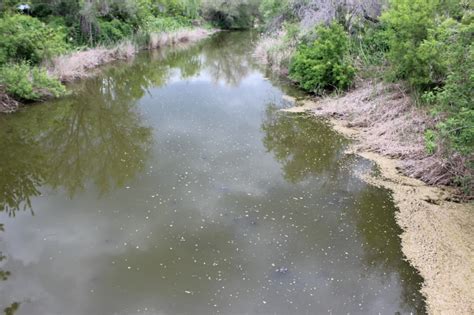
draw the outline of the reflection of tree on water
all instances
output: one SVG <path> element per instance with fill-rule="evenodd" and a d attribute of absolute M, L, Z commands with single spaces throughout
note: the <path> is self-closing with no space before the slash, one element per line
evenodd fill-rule
<path fill-rule="evenodd" d="M 18 310 L 20 306 L 20 303 L 16 302 L 15 302 L 11 304 L 11 305 L 4 309 L 4 314 L 7 315 L 11 315 L 15 314 Z"/>
<path fill-rule="evenodd" d="M 9 306 L 3 309 L 5 315 L 12 315 L 19 309 L 20 303 L 16 302 L 14 302 Z M 8 280 L 9 276 L 11 275 L 9 271 L 6 271 L 0 268 L 0 281 L 4 281 Z M 7 258 L 5 257 L 1 251 L 0 252 L 0 263 Z M 4 229 L 3 224 L 0 224 L 0 232 L 4 232 Z"/>
<path fill-rule="evenodd" d="M 31 137 L 30 130 L 23 127 L 21 122 L 15 121 L 7 126 L 5 122 L 0 120 L 0 197 L 0 211 L 5 210 L 12 216 L 16 209 L 31 207 L 30 201 L 30 197 L 39 195 L 38 187 L 42 184 L 45 173 L 45 160 L 42 147 Z"/>
<path fill-rule="evenodd" d="M 10 117 L 0 117 L 0 210 L 12 215 L 18 210 L 31 207 L 31 198 L 40 195 L 39 188 L 43 185 L 65 189 L 71 197 L 82 190 L 88 182 L 93 182 L 102 195 L 115 187 L 121 187 L 143 169 L 152 139 L 152 129 L 144 126 L 136 109 L 136 100 L 144 95 L 146 88 L 152 84 L 154 80 L 162 80 L 162 76 L 134 78 L 127 73 L 117 73 L 112 69 L 103 76 L 81 82 L 77 88 L 83 92 L 78 95 L 60 100 L 52 104 L 47 104 L 18 113 Z M 20 308 L 20 303 L 15 302 L 3 310 L 5 315 L 12 315 Z M 10 273 L 0 269 L 0 280 L 7 280 Z M 0 262 L 6 258 L 0 251 Z M 0 232 L 4 226 L 0 224 Z"/>
<path fill-rule="evenodd" d="M 47 183 L 55 188 L 63 187 L 67 190 L 71 197 L 83 188 L 88 181 L 93 181 L 103 195 L 115 186 L 120 187 L 143 168 L 147 153 L 151 140 L 151 129 L 141 126 L 140 118 L 135 109 L 133 91 L 128 84 L 122 84 L 111 77 L 93 79 L 86 82 L 86 93 L 69 101 L 65 101 L 59 106 L 68 110 L 68 114 L 51 117 L 53 121 L 46 136 L 42 137 L 42 142 L 47 151 L 53 153 L 48 160 L 52 171 L 48 173 Z"/>
<path fill-rule="evenodd" d="M 13 117 L 2 117 L 0 127 L 0 158 L 2 162 L 0 166 L 0 210 L 5 210 L 12 214 L 19 208 L 31 208 L 30 198 L 39 195 L 39 187 L 45 183 L 55 188 L 65 188 L 71 197 L 83 188 L 87 182 L 94 182 L 103 194 L 115 186 L 120 187 L 143 167 L 147 151 L 151 141 L 151 130 L 141 125 L 140 118 L 135 108 L 137 100 L 143 97 L 150 87 L 162 86 L 169 80 L 174 70 L 179 69 L 182 78 L 198 75 L 203 66 L 201 54 L 203 45 L 196 45 L 184 50 L 165 50 L 154 56 L 143 55 L 135 62 L 129 65 L 123 64 L 106 68 L 101 76 L 80 82 L 75 85 L 75 95 L 50 104 L 19 113 Z M 204 53 L 210 55 L 206 60 L 217 58 L 219 45 L 213 40 Z M 239 67 L 236 63 L 233 68 L 226 70 L 222 75 L 231 77 L 230 81 L 241 80 L 234 74 Z M 223 59 L 214 65 L 222 64 Z"/>
<path fill-rule="evenodd" d="M 265 146 L 268 151 L 273 153 L 278 161 L 282 163 L 285 178 L 289 181 L 294 183 L 303 180 L 307 177 L 329 171 L 334 172 L 338 171 L 338 167 L 337 159 L 342 150 L 340 143 L 343 140 L 337 134 L 324 124 L 317 124 L 310 119 L 299 114 L 297 115 L 279 112 L 279 108 L 275 105 L 269 104 L 266 111 L 266 117 L 263 123 L 262 128 L 265 134 L 263 141 Z"/>
<path fill-rule="evenodd" d="M 189 78 L 198 75 L 202 70 L 206 70 L 215 83 L 222 81 L 231 86 L 237 86 L 241 81 L 245 77 L 256 67 L 253 60 L 252 53 L 257 34 L 246 32 L 222 32 L 215 35 L 211 38 L 203 41 L 188 48 L 168 49 L 157 50 L 150 52 L 154 61 L 160 61 L 162 66 L 168 71 L 175 69 L 180 69 L 181 79 Z"/>
<path fill-rule="evenodd" d="M 11 119 L 4 119 L 0 127 L 0 140 L 2 147 L 0 154 L 2 161 L 2 175 L 0 179 L 0 206 L 11 213 L 22 207 L 31 207 L 30 198 L 39 194 L 38 189 L 42 184 L 47 184 L 54 188 L 65 188 L 72 198 L 89 182 L 93 182 L 102 194 L 114 187 L 120 187 L 143 168 L 151 141 L 151 129 L 143 126 L 136 108 L 135 99 L 143 94 L 144 83 L 131 80 L 120 80 L 113 76 L 105 76 L 83 82 L 81 87 L 85 91 L 79 95 L 61 100 L 54 104 L 44 105 L 19 114 Z M 127 78 L 126 75 L 119 78 Z"/>
<path fill-rule="evenodd" d="M 10 275 L 10 272 L 0 269 L 0 281 L 6 281 Z M 6 255 L 5 257 L 1 251 L 0 252 L 0 263 L 4 260 L 6 259 Z M 4 228 L 3 224 L 0 224 L 0 232 L 4 232 Z"/>
<path fill-rule="evenodd" d="M 215 82 L 222 80 L 227 84 L 233 86 L 237 86 L 245 76 L 247 76 L 255 67 L 252 55 L 253 48 L 255 44 L 256 34 L 245 32 L 234 32 L 229 34 L 225 33 L 217 34 L 212 40 L 211 44 L 205 47 L 203 51 L 205 58 L 205 66 L 211 76 Z"/>
<path fill-rule="evenodd" d="M 399 237 L 401 231 L 395 220 L 395 208 L 387 192 L 367 185 L 360 189 L 356 189 L 352 192 L 348 191 L 344 187 L 350 175 L 350 169 L 346 163 L 348 159 L 339 155 L 341 148 L 341 138 L 324 125 L 304 116 L 278 112 L 278 107 L 271 104 L 267 107 L 266 118 L 261 129 L 265 132 L 264 143 L 265 147 L 274 154 L 277 160 L 282 164 L 285 178 L 293 183 L 301 181 L 311 176 L 316 176 L 329 172 L 332 187 L 326 192 L 342 191 L 342 197 L 354 200 L 350 208 L 353 219 L 356 223 L 356 230 L 364 244 L 363 266 L 367 266 L 367 276 L 376 273 L 383 273 L 379 278 L 386 279 L 394 274 L 399 278 L 401 290 L 401 308 L 405 310 L 417 309 L 421 314 L 425 312 L 424 300 L 420 292 L 422 280 L 415 270 L 404 260 Z"/>

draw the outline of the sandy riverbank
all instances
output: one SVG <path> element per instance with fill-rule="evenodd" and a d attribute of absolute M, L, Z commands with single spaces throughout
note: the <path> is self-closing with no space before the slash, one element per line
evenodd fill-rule
<path fill-rule="evenodd" d="M 474 204 L 456 203 L 453 189 L 440 185 L 449 183 L 449 177 L 445 170 L 451 167 L 441 165 L 446 162 L 435 156 L 428 156 L 424 151 L 423 133 L 430 120 L 423 112 L 410 106 L 408 97 L 395 86 L 365 83 L 358 88 L 340 97 L 329 97 L 316 101 L 303 101 L 285 112 L 306 112 L 329 119 L 338 132 L 355 140 L 348 153 L 353 153 L 374 161 L 380 169 L 380 175 L 361 174 L 362 178 L 371 184 L 392 189 L 394 201 L 400 210 L 396 215 L 397 221 L 404 231 L 401 236 L 402 249 L 407 258 L 420 273 L 424 279 L 422 292 L 426 298 L 429 314 L 474 314 Z"/>

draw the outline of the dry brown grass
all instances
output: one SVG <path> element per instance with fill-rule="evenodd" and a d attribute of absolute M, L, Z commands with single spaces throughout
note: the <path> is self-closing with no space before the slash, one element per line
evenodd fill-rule
<path fill-rule="evenodd" d="M 433 155 L 429 154 L 425 149 L 424 134 L 427 129 L 435 127 L 436 120 L 422 109 L 414 106 L 410 97 L 400 85 L 375 82 L 361 82 L 359 87 L 339 97 L 326 97 L 316 102 L 310 101 L 303 107 L 318 116 L 335 118 L 342 121 L 344 125 L 357 131 L 357 142 L 354 146 L 355 150 L 373 152 L 401 160 L 400 168 L 408 176 L 420 179 L 431 185 L 441 185 L 456 186 L 458 178 L 473 178 L 472 169 L 468 167 L 468 158 L 457 154 L 452 154 L 448 158 L 443 150 Z M 463 197 L 471 200 L 473 184 L 471 179 L 469 183 L 464 183 L 464 189 L 471 190 Z"/>
<path fill-rule="evenodd" d="M 195 28 L 197 29 L 182 30 L 171 33 L 151 33 L 148 45 L 148 49 L 155 49 L 163 47 L 171 46 L 176 45 L 182 43 L 188 43 L 195 42 L 208 36 L 213 32 L 200 28 Z"/>
<path fill-rule="evenodd" d="M 137 47 L 130 41 L 125 41 L 112 48 L 98 47 L 61 56 L 54 58 L 48 68 L 50 74 L 57 77 L 64 82 L 68 82 L 93 75 L 94 72 L 92 70 L 115 60 L 124 60 L 132 58 L 138 51 Z M 148 49 L 155 49 L 185 43 L 195 42 L 209 36 L 212 32 L 198 27 L 197 29 L 185 30 L 169 33 L 155 33 L 150 35 Z"/>
<path fill-rule="evenodd" d="M 270 67 L 272 71 L 278 73 L 282 75 L 288 75 L 288 63 L 291 57 L 294 53 L 297 48 L 290 45 L 285 45 L 283 39 L 285 35 L 285 31 L 280 31 L 275 35 L 266 35 L 259 41 L 257 46 L 254 52 L 254 57 L 262 64 L 266 65 Z"/>
<path fill-rule="evenodd" d="M 411 99 L 399 85 L 367 82 L 359 82 L 359 87 L 341 96 L 330 96 L 318 100 L 304 101 L 303 105 L 284 110 L 292 112 L 309 112 L 322 117 L 328 117 L 337 131 L 356 140 L 348 150 L 377 163 L 380 171 L 379 175 L 361 174 L 362 178 L 374 185 L 384 187 L 393 191 L 393 198 L 399 210 L 396 214 L 397 221 L 403 230 L 401 237 L 403 253 L 424 279 L 422 292 L 427 299 L 428 314 L 473 314 L 474 310 L 474 273 L 472 267 L 474 244 L 473 203 L 458 203 L 459 199 L 449 187 L 441 186 L 455 184 L 456 177 L 468 177 L 473 175 L 468 166 L 467 156 L 453 155 L 448 158 L 440 154 L 431 155 L 426 152 L 424 144 L 424 133 L 427 128 L 431 128 L 437 121 L 422 109 L 413 105 Z"/>
<path fill-rule="evenodd" d="M 113 48 L 99 47 L 77 52 L 67 55 L 60 56 L 53 59 L 49 68 L 50 74 L 57 77 L 64 82 L 68 82 L 91 75 L 91 70 L 115 60 L 123 60 L 128 59 L 134 56 L 137 50 L 133 43 L 126 41 L 128 42 L 123 42 Z"/>
<path fill-rule="evenodd" d="M 48 70 L 49 75 L 56 77 L 63 82 L 70 82 L 79 79 L 91 76 L 97 74 L 94 70 L 103 65 L 116 60 L 125 60 L 130 59 L 138 52 L 138 48 L 130 41 L 125 41 L 112 48 L 98 47 L 76 52 L 66 55 L 58 56 L 46 64 L 43 64 Z M 216 30 L 208 30 L 201 28 L 196 28 L 188 30 L 183 30 L 171 33 L 152 34 L 150 40 L 149 46 L 143 48 L 154 49 L 170 46 L 179 46 L 184 48 L 186 43 L 191 43 L 196 42 L 216 32 Z M 20 103 L 9 96 L 6 92 L 4 87 L 0 85 L 0 113 L 9 113 L 18 110 Z"/>

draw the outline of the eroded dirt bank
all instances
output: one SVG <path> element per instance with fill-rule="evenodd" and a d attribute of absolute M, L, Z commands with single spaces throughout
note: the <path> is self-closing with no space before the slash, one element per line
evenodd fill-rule
<path fill-rule="evenodd" d="M 446 162 L 435 156 L 427 156 L 424 149 L 423 133 L 430 120 L 423 112 L 415 109 L 409 103 L 409 98 L 397 87 L 392 85 L 364 83 L 361 87 L 340 97 L 330 97 L 316 101 L 305 100 L 284 111 L 295 112 L 307 112 L 316 116 L 328 118 L 337 131 L 355 140 L 348 153 L 354 153 L 376 162 L 380 170 L 380 175 L 361 174 L 364 180 L 375 185 L 385 187 L 393 191 L 393 198 L 399 209 L 396 215 L 397 221 L 404 231 L 401 236 L 402 249 L 407 258 L 425 279 L 422 292 L 426 298 L 429 314 L 474 314 L 474 205 L 470 203 L 458 203 L 451 201 L 455 198 L 452 190 L 439 184 L 449 183 L 447 171 L 451 166 L 442 164 Z"/>

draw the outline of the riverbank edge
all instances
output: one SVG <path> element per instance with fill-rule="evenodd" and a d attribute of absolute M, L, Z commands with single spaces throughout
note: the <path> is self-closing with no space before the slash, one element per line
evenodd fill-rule
<path fill-rule="evenodd" d="M 424 279 L 421 293 L 425 296 L 428 314 L 474 314 L 474 204 L 452 202 L 456 199 L 453 189 L 445 186 L 430 185 L 414 177 L 413 166 L 417 156 L 424 167 L 428 167 L 426 157 L 420 154 L 420 150 L 424 151 L 423 138 L 421 131 L 427 117 L 422 111 L 409 106 L 409 98 L 394 87 L 381 83 L 365 82 L 358 87 L 344 95 L 327 97 L 319 100 L 294 101 L 296 106 L 282 111 L 297 113 L 308 113 L 315 117 L 328 120 L 336 131 L 354 141 L 346 153 L 355 154 L 372 161 L 379 167 L 380 175 L 358 174 L 366 182 L 392 191 L 394 201 L 399 211 L 395 214 L 397 222 L 404 232 L 400 235 L 402 250 L 407 259 L 419 272 Z M 384 130 L 377 122 L 386 118 Z M 415 132 L 411 137 L 399 137 Z M 432 158 L 430 163 L 440 163 Z"/>
<path fill-rule="evenodd" d="M 91 77 L 97 74 L 100 67 L 105 65 L 114 61 L 132 59 L 140 50 L 151 50 L 180 45 L 186 45 L 194 43 L 206 38 L 219 31 L 216 29 L 208 29 L 197 27 L 196 28 L 179 30 L 174 32 L 153 33 L 149 35 L 149 44 L 145 47 L 138 47 L 129 40 L 121 42 L 114 46 L 109 48 L 103 47 L 96 47 L 59 56 L 56 57 L 42 65 L 47 71 L 49 75 L 60 80 L 63 83 L 69 83 L 74 81 Z M 8 94 L 3 86 L 0 86 L 0 114 L 12 113 L 18 111 L 23 104 Z"/>

